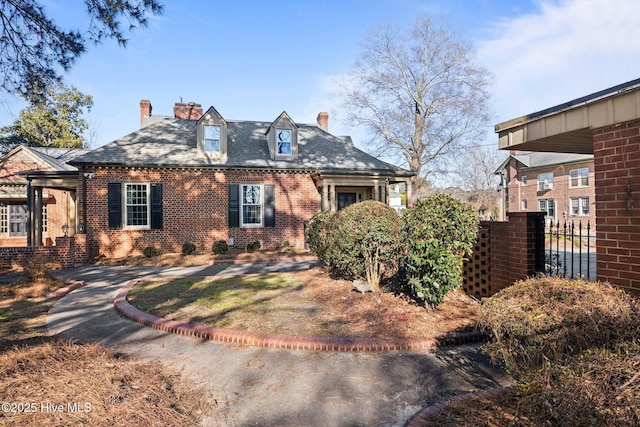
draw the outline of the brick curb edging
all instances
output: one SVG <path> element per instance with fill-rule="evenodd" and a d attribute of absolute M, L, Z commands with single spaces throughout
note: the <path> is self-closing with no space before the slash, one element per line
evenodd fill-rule
<path fill-rule="evenodd" d="M 56 291 L 52 292 L 47 295 L 49 298 L 53 298 L 65 296 L 80 287 L 85 286 L 86 283 L 83 281 L 74 281 L 69 285 L 56 290 Z"/>
<path fill-rule="evenodd" d="M 458 345 L 482 341 L 487 336 L 479 332 L 472 332 L 422 339 L 397 339 L 300 337 L 284 335 L 266 334 L 247 331 L 241 331 L 197 325 L 165 319 L 144 312 L 131 305 L 127 300 L 127 295 L 130 289 L 141 280 L 135 279 L 124 285 L 117 295 L 114 301 L 114 307 L 122 316 L 151 328 L 167 332 L 225 343 L 272 348 L 298 350 L 357 352 L 424 350 L 451 345 Z"/>
<path fill-rule="evenodd" d="M 423 427 L 429 422 L 431 418 L 440 414 L 451 404 L 455 402 L 478 399 L 491 398 L 515 392 L 515 386 L 507 386 L 458 395 L 452 397 L 448 399 L 439 400 L 427 406 L 411 418 L 405 425 L 405 427 Z"/>

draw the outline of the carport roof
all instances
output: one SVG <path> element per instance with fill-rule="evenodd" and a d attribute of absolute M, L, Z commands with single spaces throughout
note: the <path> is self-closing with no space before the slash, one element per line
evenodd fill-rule
<path fill-rule="evenodd" d="M 640 118 L 640 79 L 636 79 L 538 112 L 516 118 L 496 125 L 495 130 L 499 137 L 499 149 L 505 149 L 566 153 L 593 154 L 593 129 L 599 128 Z"/>

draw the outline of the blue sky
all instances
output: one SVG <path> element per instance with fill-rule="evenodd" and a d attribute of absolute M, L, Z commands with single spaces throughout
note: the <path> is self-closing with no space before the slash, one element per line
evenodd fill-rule
<path fill-rule="evenodd" d="M 225 118 L 272 121 L 285 109 L 295 121 L 314 123 L 319 111 L 328 111 L 330 131 L 336 134 L 351 134 L 359 146 L 366 148 L 364 132 L 341 121 L 340 100 L 333 96 L 336 79 L 345 74 L 360 52 L 365 35 L 379 23 L 390 23 L 411 28 L 417 16 L 426 13 L 440 17 L 478 49 L 477 63 L 489 69 L 494 75 L 491 105 L 495 118 L 487 127 L 486 144 L 498 143 L 492 127 L 497 123 L 539 110 L 640 77 L 640 23 L 640 3 L 636 0 L 410 0 L 238 1 L 165 1 L 165 14 L 150 18 L 149 27 L 128 33 L 129 42 L 126 50 L 111 41 L 89 49 L 66 77 L 66 82 L 93 96 L 95 106 L 87 117 L 96 135 L 95 147 L 137 130 L 139 126 L 139 100 L 150 99 L 154 114 L 171 115 L 174 102 L 198 102 L 206 109 L 213 105 Z M 82 1 L 44 0 L 46 10 L 60 25 L 84 31 L 88 24 Z M 0 125 L 10 124 L 23 106 L 17 99 L 5 98 L 0 103 Z"/>

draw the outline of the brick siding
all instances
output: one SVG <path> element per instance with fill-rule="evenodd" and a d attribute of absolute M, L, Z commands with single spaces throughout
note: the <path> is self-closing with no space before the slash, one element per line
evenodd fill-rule
<path fill-rule="evenodd" d="M 86 180 L 87 186 L 86 202 L 87 206 L 87 240 L 90 256 L 121 257 L 140 254 L 145 247 L 154 246 L 162 252 L 180 252 L 183 243 L 189 241 L 195 243 L 198 251 L 210 251 L 213 241 L 233 238 L 235 247 L 243 248 L 250 241 L 259 240 L 263 248 L 277 248 L 286 240 L 292 247 L 304 247 L 304 224 L 318 211 L 319 195 L 310 173 L 247 171 L 222 171 L 210 169 L 116 168 L 99 168 L 91 171 L 95 173 L 94 178 Z M 107 183 L 146 182 L 163 184 L 163 229 L 138 230 L 108 229 Z M 275 186 L 276 227 L 228 228 L 228 184 L 234 183 L 271 184 Z M 83 199 L 81 185 L 78 197 L 79 216 L 82 221 Z"/>
<path fill-rule="evenodd" d="M 640 119 L 594 130 L 594 155 L 596 182 L 597 260 L 598 280 L 606 281 L 637 294 L 640 293 L 640 277 L 637 273 L 640 269 L 640 216 Z"/>

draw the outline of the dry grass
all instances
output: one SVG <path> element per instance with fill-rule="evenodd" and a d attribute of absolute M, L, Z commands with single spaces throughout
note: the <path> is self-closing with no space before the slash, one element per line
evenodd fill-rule
<path fill-rule="evenodd" d="M 506 289 L 487 301 L 480 311 L 479 320 L 495 334 L 496 341 L 488 347 L 490 353 L 507 361 L 508 369 L 520 380 L 516 395 L 487 400 L 454 403 L 428 425 L 443 426 L 576 426 L 581 427 L 596 426 L 611 427 L 640 425 L 640 322 L 637 301 L 627 294 L 607 284 L 557 279 L 530 279 Z"/>
<path fill-rule="evenodd" d="M 46 314 L 57 299 L 47 297 L 47 293 L 67 284 L 51 277 L 48 267 L 26 266 L 25 273 L 16 283 L 0 284 L 0 399 L 5 405 L 0 412 L 0 425 L 15 426 L 85 425 L 98 426 L 131 425 L 154 426 L 196 425 L 206 404 L 201 392 L 158 363 L 145 363 L 129 360 L 97 344 L 79 345 L 53 337 L 46 337 Z"/>
<path fill-rule="evenodd" d="M 479 305 L 461 291 L 452 292 L 438 308 L 433 310 L 418 305 L 406 298 L 389 293 L 363 294 L 354 291 L 352 282 L 332 279 L 324 268 L 315 268 L 307 271 L 292 273 L 248 277 L 195 279 L 185 279 L 163 282 L 142 282 L 134 287 L 129 295 L 130 302 L 142 310 L 160 316 L 180 321 L 256 332 L 302 336 L 401 338 L 425 338 L 471 329 L 475 324 Z"/>

